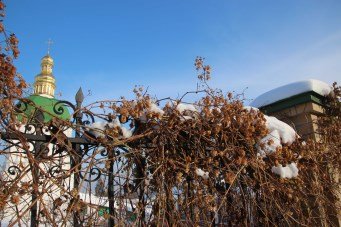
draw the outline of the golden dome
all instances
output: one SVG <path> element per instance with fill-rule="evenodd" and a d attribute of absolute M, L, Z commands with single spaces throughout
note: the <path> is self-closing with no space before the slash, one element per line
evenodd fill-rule
<path fill-rule="evenodd" d="M 52 65 L 53 67 L 54 62 L 51 56 L 49 55 L 47 55 L 43 57 L 41 61 L 41 66 L 45 65 L 46 64 Z"/>
<path fill-rule="evenodd" d="M 41 59 L 41 72 L 35 77 L 34 88 L 34 94 L 37 95 L 45 96 L 50 98 L 54 97 L 55 87 L 56 89 L 55 80 L 52 69 L 53 71 L 54 62 L 52 58 L 49 54 L 48 54 Z"/>

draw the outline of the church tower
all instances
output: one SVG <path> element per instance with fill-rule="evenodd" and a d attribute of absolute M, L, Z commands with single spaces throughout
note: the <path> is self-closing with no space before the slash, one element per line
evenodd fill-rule
<path fill-rule="evenodd" d="M 39 74 L 35 76 L 33 92 L 27 99 L 31 101 L 25 109 L 23 113 L 18 115 L 20 122 L 27 122 L 31 120 L 36 115 L 36 111 L 42 111 L 44 118 L 44 122 L 48 122 L 55 117 L 64 120 L 69 120 L 71 116 L 67 107 L 62 104 L 58 104 L 59 100 L 55 98 L 56 80 L 53 74 L 53 70 L 54 62 L 53 58 L 49 55 L 49 48 L 47 54 L 41 60 L 41 69 Z M 59 109 L 62 110 L 61 112 L 55 111 Z M 50 40 L 48 44 L 51 44 Z"/>
<path fill-rule="evenodd" d="M 56 142 L 46 141 L 32 141 L 28 142 L 30 148 L 29 152 L 21 143 L 21 141 L 12 139 L 6 149 L 5 170 L 1 175 L 7 181 L 16 181 L 19 185 L 25 182 L 33 182 L 34 177 L 33 173 L 45 173 L 34 179 L 38 181 L 44 182 L 44 188 L 45 192 L 40 194 L 41 198 L 36 200 L 39 208 L 43 203 L 50 212 L 54 212 L 53 202 L 63 194 L 65 190 L 73 186 L 73 176 L 68 177 L 58 180 L 58 184 L 46 177 L 51 174 L 54 167 L 59 166 L 61 170 L 69 170 L 71 161 L 70 157 L 65 154 L 65 150 L 61 151 L 59 146 Z M 28 134 L 45 135 L 51 135 L 49 124 L 53 119 L 63 120 L 66 122 L 70 121 L 71 116 L 68 107 L 59 100 L 55 98 L 56 80 L 53 74 L 53 70 L 54 62 L 49 53 L 41 59 L 41 69 L 39 74 L 35 77 L 33 93 L 17 104 L 17 107 L 22 111 L 18 111 L 17 116 L 18 123 L 17 128 L 20 132 Z M 18 217 L 18 211 L 29 210 L 31 205 L 32 197 L 31 193 L 20 195 L 20 201 L 14 210 L 11 204 L 6 205 L 1 212 L 0 216 L 0 225 L 5 222 L 5 227 Z M 59 127 L 58 133 L 63 133 L 65 137 L 72 137 L 72 127 L 67 127 L 67 123 L 64 127 Z M 20 220 L 23 226 L 30 226 L 30 217 L 28 212 L 21 215 Z M 35 163 L 39 163 L 39 169 L 31 164 L 28 153 L 31 153 Z M 13 168 L 21 170 L 17 173 L 12 171 Z M 45 222 L 44 218 L 41 218 L 42 222 Z M 44 223 L 39 223 L 39 227 Z M 71 224 L 65 224 L 67 227 Z M 20 178 L 16 179 L 17 175 Z"/>
<path fill-rule="evenodd" d="M 38 95 L 43 96 L 49 98 L 54 98 L 55 89 L 56 87 L 55 83 L 55 79 L 52 72 L 54 64 L 52 57 L 48 54 L 42 58 L 41 63 L 41 72 L 35 77 L 34 88 L 34 95 Z"/>

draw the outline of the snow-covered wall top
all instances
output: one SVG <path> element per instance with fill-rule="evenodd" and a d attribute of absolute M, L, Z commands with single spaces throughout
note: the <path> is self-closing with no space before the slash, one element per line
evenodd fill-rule
<path fill-rule="evenodd" d="M 328 95 L 331 91 L 331 87 L 327 84 L 324 82 L 318 80 L 312 79 L 308 79 L 310 80 L 306 80 L 293 83 L 282 86 L 269 91 L 261 95 L 254 100 L 250 105 L 251 106 L 259 108 L 276 102 L 285 99 L 289 98 L 296 95 L 311 91 L 313 91 L 323 96 L 324 96 Z"/>

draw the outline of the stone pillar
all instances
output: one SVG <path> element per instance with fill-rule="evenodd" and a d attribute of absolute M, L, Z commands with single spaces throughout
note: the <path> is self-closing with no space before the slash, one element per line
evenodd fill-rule
<path fill-rule="evenodd" d="M 318 117 L 324 115 L 324 109 L 322 103 L 323 97 L 313 92 L 309 92 L 285 99 L 269 105 L 259 108 L 262 112 L 270 116 L 274 116 L 280 120 L 285 122 L 294 128 L 300 137 L 304 139 L 311 139 L 318 142 L 321 138 L 317 131 L 318 127 L 317 123 Z M 330 226 L 331 224 L 337 226 L 341 226 L 341 212 L 335 208 L 329 207 L 331 206 L 326 207 L 319 205 L 318 209 L 313 212 L 317 215 L 321 217 L 321 222 L 316 224 L 323 226 Z M 338 172 L 331 168 L 329 168 L 329 174 L 334 180 L 339 181 L 340 176 L 339 176 Z M 336 194 L 341 202 L 341 187 L 336 193 Z M 325 216 L 328 216 L 332 223 L 326 223 Z M 312 205 L 317 201 L 317 198 L 312 198 Z M 325 195 L 328 197 L 329 195 Z"/>

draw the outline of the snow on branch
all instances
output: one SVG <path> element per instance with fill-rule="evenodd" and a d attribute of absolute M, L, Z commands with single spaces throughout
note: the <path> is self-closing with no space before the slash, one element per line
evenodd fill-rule
<path fill-rule="evenodd" d="M 107 130 L 112 129 L 116 129 L 119 131 L 117 131 L 120 135 L 119 137 L 124 139 L 128 138 L 132 136 L 132 131 L 123 126 L 117 118 L 112 122 L 95 122 L 92 124 L 87 128 L 88 132 L 96 138 L 105 138 L 107 134 L 104 132 Z"/>
<path fill-rule="evenodd" d="M 298 176 L 298 171 L 299 171 L 297 167 L 296 163 L 292 163 L 284 167 L 280 164 L 277 166 L 273 166 L 271 170 L 272 170 L 272 172 L 278 175 L 282 178 L 288 178 L 290 179 Z"/>
<path fill-rule="evenodd" d="M 209 172 L 206 172 L 199 168 L 198 167 L 195 171 L 196 175 L 201 177 L 206 180 L 209 178 Z"/>

